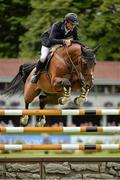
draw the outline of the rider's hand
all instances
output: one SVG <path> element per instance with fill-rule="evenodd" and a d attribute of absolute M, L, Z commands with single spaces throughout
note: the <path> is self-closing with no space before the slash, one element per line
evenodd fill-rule
<path fill-rule="evenodd" d="M 63 41 L 66 46 L 70 46 L 71 44 L 71 40 L 69 39 L 67 40 L 65 40 Z"/>

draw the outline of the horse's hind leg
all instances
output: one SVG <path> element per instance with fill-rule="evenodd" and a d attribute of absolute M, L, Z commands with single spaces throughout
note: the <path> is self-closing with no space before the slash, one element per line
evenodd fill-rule
<path fill-rule="evenodd" d="M 41 90 L 39 89 L 40 90 L 36 90 L 36 86 L 38 85 L 30 83 L 30 77 L 29 77 L 26 82 L 25 84 L 24 93 L 25 108 L 26 109 L 30 108 L 29 107 L 29 104 L 33 101 L 36 96 L 38 96 Z M 29 116 L 27 115 L 23 115 L 25 116 L 22 116 L 20 121 L 23 126 L 26 126 L 28 124 L 29 120 Z"/>
<path fill-rule="evenodd" d="M 20 120 L 20 124 L 24 126 L 26 126 L 28 124 L 29 120 L 29 116 L 27 115 L 25 115 L 21 117 Z M 29 107 L 29 103 L 25 102 L 25 109 L 28 109 Z"/>
<path fill-rule="evenodd" d="M 45 115 L 41 115 L 40 117 L 39 115 L 39 118 L 36 123 L 37 128 L 38 127 L 42 127 L 41 126 L 43 127 L 44 126 L 46 122 L 46 118 Z M 45 105 L 46 105 L 45 100 L 47 97 L 47 95 L 40 95 L 39 98 L 39 105 L 40 109 L 44 109 Z"/>

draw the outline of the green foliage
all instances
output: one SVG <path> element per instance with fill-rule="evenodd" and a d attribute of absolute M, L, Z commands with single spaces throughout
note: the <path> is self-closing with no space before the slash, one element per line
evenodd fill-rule
<path fill-rule="evenodd" d="M 19 43 L 20 45 L 19 39 L 20 35 L 23 35 L 25 31 L 25 27 L 22 24 L 22 22 L 26 16 L 30 13 L 29 2 L 28 0 L 20 1 L 22 0 L 0 0 L 0 24 L 1 22 L 0 29 L 0 57 L 18 57 L 19 49 Z"/>
<path fill-rule="evenodd" d="M 5 57 L 19 57 L 17 56 L 23 57 L 36 58 L 36 57 L 40 51 L 41 44 L 40 43 L 41 38 L 41 34 L 45 31 L 55 22 L 63 19 L 66 13 L 72 12 L 77 13 L 80 23 L 78 30 L 79 32 L 81 41 L 85 43 L 87 46 L 92 48 L 101 43 L 101 48 L 97 55 L 97 59 L 102 60 L 120 60 L 120 48 L 119 43 L 120 35 L 119 30 L 120 32 L 120 20 L 119 16 L 120 10 L 120 4 L 119 0 L 90 0 L 92 1 L 86 0 L 82 1 L 74 0 L 39 0 L 9 0 L 3 1 L 1 0 L 0 13 L 2 15 L 0 18 L 1 22 L 0 31 L 0 56 Z"/>
<path fill-rule="evenodd" d="M 53 23 L 59 20 L 63 20 L 64 15 L 69 12 L 65 6 L 70 7 L 70 1 L 60 0 L 53 1 L 47 0 L 46 1 L 40 0 L 35 0 L 37 1 L 31 0 L 31 5 L 33 9 L 32 13 L 28 16 L 24 25 L 25 25 L 26 29 L 30 29 L 21 37 L 21 49 L 20 56 L 25 57 L 27 57 L 29 54 L 29 57 L 35 57 L 36 54 L 37 56 L 40 50 L 40 42 L 41 34 L 49 28 L 52 24 Z M 69 10 L 72 11 L 72 8 Z"/>
<path fill-rule="evenodd" d="M 102 45 L 102 47 L 99 53 L 99 59 L 115 60 L 119 60 L 120 58 L 120 53 L 119 55 L 120 49 L 119 42 L 120 32 L 119 34 L 120 28 L 120 20 L 119 15 L 120 9 L 120 5 L 118 1 L 119 0 L 115 0 L 111 1 L 107 0 L 100 4 L 99 8 L 97 8 L 96 15 L 93 20 L 89 27 L 90 27 L 90 39 L 94 41 L 96 45 L 97 41 L 98 42 Z"/>

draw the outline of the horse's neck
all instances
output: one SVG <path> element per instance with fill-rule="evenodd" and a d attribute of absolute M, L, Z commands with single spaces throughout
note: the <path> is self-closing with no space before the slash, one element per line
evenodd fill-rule
<path fill-rule="evenodd" d="M 80 60 L 81 52 L 82 54 L 81 50 L 81 46 L 79 44 L 75 43 L 74 43 L 69 47 L 68 48 L 68 53 L 70 58 L 72 59 L 73 63 L 75 63 L 79 61 Z"/>
<path fill-rule="evenodd" d="M 68 47 L 64 46 L 66 47 L 60 47 L 56 50 L 56 54 L 57 54 L 59 60 L 62 60 L 66 62 L 69 62 L 70 60 L 74 62 L 73 63 L 79 62 L 78 61 L 78 57 L 80 59 L 81 52 L 81 48 L 80 44 L 76 43 L 72 43 L 72 45 Z"/>

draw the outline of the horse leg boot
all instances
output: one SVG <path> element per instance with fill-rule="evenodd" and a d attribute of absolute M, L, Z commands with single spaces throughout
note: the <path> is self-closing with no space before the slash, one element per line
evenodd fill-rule
<path fill-rule="evenodd" d="M 58 101 L 59 104 L 63 105 L 67 103 L 70 99 L 71 95 L 71 84 L 69 80 L 68 79 L 64 79 L 63 81 L 62 79 L 62 84 L 64 95 L 64 96 L 59 98 Z"/>
<path fill-rule="evenodd" d="M 80 96 L 75 98 L 74 101 L 76 105 L 80 105 L 80 104 L 85 102 L 86 100 L 87 102 L 87 96 L 89 92 L 90 88 L 89 85 L 86 84 L 86 85 L 82 87 L 82 91 Z"/>
<path fill-rule="evenodd" d="M 39 60 L 36 66 L 36 69 L 34 75 L 33 74 L 31 82 L 33 83 L 37 83 L 37 82 L 39 78 L 40 73 L 43 69 L 45 65 L 45 62 L 47 61 L 41 62 L 41 60 Z"/>
<path fill-rule="evenodd" d="M 71 87 L 66 88 L 65 86 L 64 89 L 64 97 L 60 97 L 58 100 L 58 102 L 60 105 L 64 105 L 65 104 L 70 100 L 71 92 Z"/>

